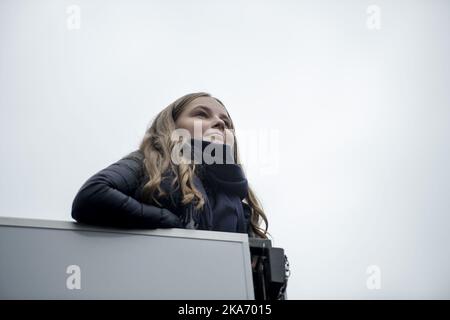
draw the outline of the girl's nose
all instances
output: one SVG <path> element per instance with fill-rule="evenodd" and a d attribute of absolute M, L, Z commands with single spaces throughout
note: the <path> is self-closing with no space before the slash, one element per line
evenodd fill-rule
<path fill-rule="evenodd" d="M 225 129 L 225 123 L 221 118 L 217 117 L 215 117 L 213 121 L 212 128 L 217 128 L 221 130 L 223 133 Z"/>

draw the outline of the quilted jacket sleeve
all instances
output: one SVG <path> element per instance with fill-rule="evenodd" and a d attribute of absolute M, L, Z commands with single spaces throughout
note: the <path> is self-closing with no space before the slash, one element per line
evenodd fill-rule
<path fill-rule="evenodd" d="M 72 218 L 81 223 L 119 227 L 132 228 L 146 228 L 150 229 L 161 228 L 181 227 L 179 218 L 169 210 L 140 202 L 133 197 L 136 190 L 142 177 L 144 167 L 142 163 L 143 157 L 142 153 L 138 150 L 128 155 L 98 172 L 88 179 L 81 187 L 73 200 L 72 209 Z"/>

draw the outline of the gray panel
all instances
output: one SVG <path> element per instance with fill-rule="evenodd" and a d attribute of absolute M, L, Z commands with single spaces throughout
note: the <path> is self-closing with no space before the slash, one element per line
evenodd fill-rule
<path fill-rule="evenodd" d="M 70 228 L 71 222 L 57 222 L 41 220 L 0 218 L 0 298 L 5 299 L 254 299 L 249 249 L 247 235 L 182 229 L 109 232 L 107 228 Z M 78 265 L 81 271 L 81 289 L 68 289 L 65 282 L 70 275 L 66 272 L 68 265 Z M 207 234 L 213 236 L 211 239 L 206 238 Z"/>

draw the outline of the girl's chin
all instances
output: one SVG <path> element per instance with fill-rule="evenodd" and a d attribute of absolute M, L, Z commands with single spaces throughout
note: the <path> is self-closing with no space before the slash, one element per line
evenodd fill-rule
<path fill-rule="evenodd" d="M 219 143 L 223 144 L 224 143 L 223 139 L 219 136 L 213 135 L 208 135 L 210 136 L 205 136 L 204 135 L 203 140 L 215 143 Z"/>

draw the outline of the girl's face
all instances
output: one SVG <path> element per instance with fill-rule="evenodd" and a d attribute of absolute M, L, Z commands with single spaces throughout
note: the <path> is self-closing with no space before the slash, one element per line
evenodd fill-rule
<path fill-rule="evenodd" d="M 175 122 L 176 128 L 182 128 L 188 130 L 190 133 L 192 138 L 219 143 L 225 143 L 232 146 L 234 137 L 231 127 L 231 122 L 224 107 L 216 100 L 210 97 L 198 97 L 189 103 L 180 114 L 178 118 Z"/>

